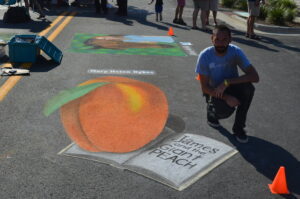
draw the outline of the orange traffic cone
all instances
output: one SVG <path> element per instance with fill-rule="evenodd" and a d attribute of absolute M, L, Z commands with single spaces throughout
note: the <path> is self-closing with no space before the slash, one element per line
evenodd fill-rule
<path fill-rule="evenodd" d="M 172 27 L 170 27 L 168 33 L 169 36 L 174 36 L 174 32 Z"/>
<path fill-rule="evenodd" d="M 281 166 L 276 175 L 274 179 L 272 184 L 269 184 L 270 191 L 274 194 L 289 194 L 289 192 L 287 186 L 285 171 L 285 167 Z"/>
<path fill-rule="evenodd" d="M 195 78 L 196 80 L 200 80 L 200 75 L 198 74 Z"/>

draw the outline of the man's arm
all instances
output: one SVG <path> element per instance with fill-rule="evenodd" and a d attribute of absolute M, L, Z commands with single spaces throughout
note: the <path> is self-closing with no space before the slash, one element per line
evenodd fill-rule
<path fill-rule="evenodd" d="M 215 97 L 214 87 L 213 89 L 209 84 L 209 78 L 208 76 L 199 74 L 200 78 L 200 81 L 202 92 L 205 94 Z"/>
<path fill-rule="evenodd" d="M 250 66 L 243 70 L 245 74 L 241 76 L 234 78 L 229 79 L 225 79 L 215 90 L 217 98 L 222 98 L 222 94 L 223 95 L 226 88 L 230 85 L 244 83 L 251 82 L 255 83 L 259 81 L 259 77 L 257 72 L 253 66 L 251 64 Z"/>
<path fill-rule="evenodd" d="M 251 65 L 248 67 L 244 70 L 242 70 L 246 73 L 245 74 L 236 78 L 228 79 L 227 78 L 227 82 L 229 85 L 236 84 L 251 82 L 255 83 L 259 82 L 259 76 L 255 68 Z"/>
<path fill-rule="evenodd" d="M 234 107 L 239 105 L 241 103 L 236 98 L 230 95 L 226 94 L 218 95 L 217 90 L 211 87 L 210 87 L 209 83 L 209 79 L 208 77 L 204 75 L 200 75 L 200 82 L 202 90 L 202 92 L 206 94 L 216 98 L 223 99 L 230 107 Z"/>

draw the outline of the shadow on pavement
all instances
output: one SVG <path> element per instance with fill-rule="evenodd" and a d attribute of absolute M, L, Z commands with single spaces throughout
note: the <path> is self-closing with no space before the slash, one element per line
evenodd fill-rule
<path fill-rule="evenodd" d="M 180 133 L 184 131 L 185 129 L 185 124 L 184 120 L 180 117 L 172 114 L 169 114 L 167 121 L 165 126 L 171 129 L 177 133 Z"/>
<path fill-rule="evenodd" d="M 257 48 L 259 48 L 265 50 L 274 52 L 278 52 L 280 51 L 267 47 L 267 46 L 262 44 L 258 41 L 247 39 L 249 38 L 245 39 L 244 40 L 245 33 L 241 31 L 235 30 L 234 29 L 234 28 L 228 25 L 231 28 L 232 32 L 232 40 L 235 42 L 243 44 Z M 240 37 L 235 37 L 235 36 L 239 36 Z"/>
<path fill-rule="evenodd" d="M 88 4 L 90 5 L 86 5 L 86 7 L 82 8 L 75 8 L 71 7 L 71 9 L 59 10 L 51 10 L 45 14 L 47 15 L 45 16 L 57 16 L 63 12 L 64 11 L 73 12 L 73 11 L 77 12 L 75 16 L 76 17 L 81 17 L 100 18 L 104 18 L 108 20 L 117 22 L 121 23 L 125 25 L 132 26 L 135 21 L 146 26 L 148 26 L 156 28 L 162 30 L 168 30 L 168 27 L 162 24 L 156 23 L 149 21 L 147 21 L 147 17 L 148 15 L 152 15 L 155 13 L 142 9 L 138 8 L 134 6 L 128 6 L 128 16 L 119 16 L 115 14 L 117 10 L 117 8 L 115 7 L 109 8 L 107 14 L 99 14 L 95 12 L 95 9 L 93 4 Z M 153 17 L 153 21 L 155 19 L 154 15 Z"/>
<path fill-rule="evenodd" d="M 183 26 L 172 23 L 167 22 L 163 21 L 161 23 L 166 25 L 166 26 L 180 29 L 187 30 L 189 30 L 192 29 L 187 26 Z"/>
<path fill-rule="evenodd" d="M 296 47 L 288 46 L 284 44 L 280 41 L 269 37 L 262 37 L 262 38 L 261 42 L 268 43 L 268 44 L 272 44 L 277 47 L 283 48 L 288 50 L 296 52 L 300 52 L 300 48 Z"/>
<path fill-rule="evenodd" d="M 287 180 L 288 188 L 291 194 L 287 195 L 282 195 L 282 197 L 290 199 L 297 197 L 291 193 L 300 194 L 300 185 L 299 181 L 300 177 L 300 162 L 290 153 L 281 147 L 262 139 L 250 136 L 249 137 L 249 143 L 245 144 L 241 144 L 236 141 L 232 135 L 227 129 L 221 127 L 217 129 L 223 136 L 227 137 L 229 141 L 233 144 L 245 160 L 247 161 L 255 167 L 257 171 L 264 175 L 266 177 L 270 179 L 270 183 L 271 185 L 280 166 L 284 166 L 286 169 L 286 176 Z"/>
<path fill-rule="evenodd" d="M 58 66 L 60 65 L 52 60 L 53 59 L 48 60 L 44 57 L 40 55 L 37 60 L 30 68 L 30 72 L 47 72 L 53 69 Z"/>
<path fill-rule="evenodd" d="M 2 19 L 0 21 L 0 30 L 1 28 L 12 29 L 27 29 L 31 32 L 36 33 L 38 33 L 42 31 L 48 27 L 52 22 L 48 20 L 36 21 L 31 20 L 31 21 L 24 23 L 4 23 Z"/>
<path fill-rule="evenodd" d="M 107 19 L 113 21 L 121 22 L 125 24 L 126 25 L 132 25 L 133 23 L 133 21 L 135 21 L 143 25 L 152 27 L 156 28 L 160 30 L 168 30 L 168 28 L 167 26 L 156 23 L 150 22 L 152 21 L 147 21 L 147 17 L 148 15 L 152 15 L 155 13 L 149 11 L 132 6 L 129 6 L 128 9 L 128 16 L 126 17 L 120 17 L 115 15 L 116 10 L 115 8 L 111 8 L 108 15 L 104 16 Z M 154 15 L 153 18 L 154 20 Z"/>
<path fill-rule="evenodd" d="M 296 52 L 300 52 L 300 48 L 296 47 L 289 46 L 284 44 L 280 41 L 271 37 L 261 36 L 261 40 L 253 40 L 241 38 L 242 37 L 244 37 L 245 33 L 241 31 L 235 30 L 234 27 L 231 26 L 227 24 L 226 25 L 231 28 L 232 31 L 233 41 L 244 44 L 254 47 L 266 50 L 275 52 L 279 52 L 279 50 L 277 50 L 270 48 L 262 44 L 271 44 L 276 47 L 283 48 L 292 51 Z M 235 36 L 242 36 L 240 37 L 233 37 Z"/>

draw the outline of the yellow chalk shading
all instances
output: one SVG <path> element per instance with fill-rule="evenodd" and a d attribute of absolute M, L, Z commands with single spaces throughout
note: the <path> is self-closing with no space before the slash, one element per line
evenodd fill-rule
<path fill-rule="evenodd" d="M 124 84 L 116 84 L 117 87 L 120 88 L 124 95 L 126 96 L 131 109 L 133 112 L 137 112 L 141 110 L 141 106 L 142 107 L 144 102 L 142 97 L 134 87 L 128 86 Z"/>

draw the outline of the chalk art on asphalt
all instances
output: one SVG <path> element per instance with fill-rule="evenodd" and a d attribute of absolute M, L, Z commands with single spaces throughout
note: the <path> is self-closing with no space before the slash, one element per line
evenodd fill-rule
<path fill-rule="evenodd" d="M 107 54 L 116 54 L 139 55 L 153 55 L 176 56 L 186 56 L 186 54 L 172 37 L 166 36 L 150 36 L 128 35 L 114 35 L 94 34 L 90 34 L 78 33 L 74 35 L 70 50 L 71 52 L 84 53 Z"/>

